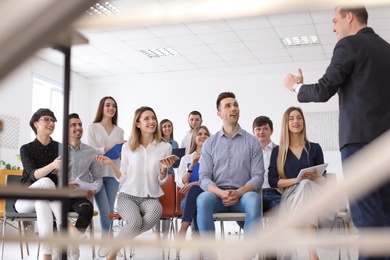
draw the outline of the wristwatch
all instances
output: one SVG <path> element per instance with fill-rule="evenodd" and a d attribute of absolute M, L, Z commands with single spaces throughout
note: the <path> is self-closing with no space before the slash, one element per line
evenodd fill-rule
<path fill-rule="evenodd" d="M 190 172 L 191 173 L 193 171 L 188 168 L 186 168 L 186 172 Z"/>

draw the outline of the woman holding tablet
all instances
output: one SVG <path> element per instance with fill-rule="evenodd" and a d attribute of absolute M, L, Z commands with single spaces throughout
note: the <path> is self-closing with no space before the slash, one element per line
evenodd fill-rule
<path fill-rule="evenodd" d="M 301 109 L 297 107 L 290 107 L 284 112 L 281 126 L 280 145 L 274 148 L 271 155 L 269 170 L 269 183 L 272 188 L 281 188 L 284 190 L 279 208 L 281 217 L 298 211 L 304 206 L 306 201 L 316 196 L 320 189 L 321 185 L 325 183 L 325 176 L 317 176 L 317 171 L 308 172 L 302 173 L 302 180 L 296 184 L 296 179 L 301 169 L 307 168 L 313 166 L 324 164 L 323 152 L 319 144 L 315 143 L 309 142 L 306 135 L 306 127 L 303 113 Z M 319 217 L 314 215 L 307 218 L 304 222 L 307 229 L 310 233 L 315 233 L 319 223 Z M 309 260 L 317 260 L 319 259 L 315 248 L 309 248 Z M 291 255 L 287 255 L 286 252 L 282 252 L 278 259 L 290 259 Z"/>

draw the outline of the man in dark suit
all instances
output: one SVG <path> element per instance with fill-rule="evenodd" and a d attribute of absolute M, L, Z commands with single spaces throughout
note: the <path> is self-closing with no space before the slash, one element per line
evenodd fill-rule
<path fill-rule="evenodd" d="M 302 70 L 298 69 L 298 75 L 287 74 L 284 82 L 286 89 L 297 92 L 299 102 L 325 102 L 338 92 L 339 98 L 339 137 L 340 149 L 343 161 L 385 132 L 390 129 L 390 110 L 389 106 L 390 94 L 390 44 L 377 35 L 372 28 L 367 27 L 368 14 L 364 6 L 345 7 L 340 6 L 335 9 L 333 22 L 334 26 L 333 30 L 338 36 L 338 42 L 334 49 L 332 60 L 323 77 L 315 84 L 303 84 Z M 390 183 L 386 183 L 362 199 L 351 205 L 351 211 L 354 223 L 358 228 L 371 227 L 390 227 Z M 371 259 L 361 255 L 358 259 Z M 380 259 L 390 259 L 390 255 Z"/>

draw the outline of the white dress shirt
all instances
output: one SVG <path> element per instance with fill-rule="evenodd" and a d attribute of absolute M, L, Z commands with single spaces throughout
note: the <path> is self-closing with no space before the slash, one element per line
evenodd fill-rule
<path fill-rule="evenodd" d="M 262 190 L 263 189 L 271 188 L 268 181 L 268 170 L 270 163 L 270 159 L 273 147 L 276 145 L 271 141 L 265 148 L 265 149 L 262 148 L 263 153 L 264 169 L 265 170 L 264 177 L 264 181 L 262 186 Z"/>
<path fill-rule="evenodd" d="M 194 156 L 195 156 L 196 152 L 197 151 L 193 152 L 194 153 L 184 155 L 181 159 L 180 164 L 178 168 L 177 172 L 175 175 L 175 180 L 177 187 L 182 188 L 185 186 L 185 183 L 183 183 L 182 178 L 183 176 L 186 172 L 188 165 L 189 164 L 191 164 Z"/>

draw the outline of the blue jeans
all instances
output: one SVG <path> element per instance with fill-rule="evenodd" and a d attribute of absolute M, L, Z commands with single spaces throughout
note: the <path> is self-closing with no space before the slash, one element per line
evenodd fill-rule
<path fill-rule="evenodd" d="M 351 213 L 354 224 L 358 229 L 362 228 L 373 227 L 390 227 L 390 182 L 387 182 L 357 201 L 351 201 L 350 204 Z M 342 159 L 343 163 L 346 160 L 356 152 L 363 148 L 367 144 L 352 144 L 344 146 L 341 150 Z M 368 259 L 390 259 L 390 255 L 382 257 L 370 257 L 359 254 L 359 260 Z"/>
<path fill-rule="evenodd" d="M 118 191 L 119 183 L 114 177 L 103 177 L 103 183 L 101 188 L 99 192 L 95 194 L 95 199 L 99 212 L 101 228 L 102 228 L 102 235 L 113 235 L 108 233 L 110 225 L 110 220 L 106 214 L 114 212 L 114 207 L 116 196 Z"/>
<path fill-rule="evenodd" d="M 281 198 L 281 193 L 280 193 L 275 189 L 270 188 L 266 189 L 262 189 L 263 210 L 263 213 L 267 212 L 269 210 L 276 207 L 280 204 Z"/>
<path fill-rule="evenodd" d="M 183 199 L 181 203 L 182 217 L 182 222 L 186 222 L 190 223 L 194 220 L 193 224 L 194 222 L 193 230 L 197 231 L 198 230 L 197 223 L 197 198 L 200 194 L 204 192 L 204 190 L 198 185 L 195 185 L 191 186 L 186 195 Z"/>
<path fill-rule="evenodd" d="M 230 206 L 224 206 L 221 199 L 214 194 L 210 192 L 204 192 L 199 195 L 197 199 L 197 221 L 199 230 L 201 237 L 215 232 L 215 228 L 214 224 L 213 213 L 224 212 L 242 212 L 246 213 L 246 215 L 244 227 L 244 231 L 249 233 L 253 231 L 253 227 L 255 226 L 257 221 L 261 220 L 261 198 L 259 194 L 255 192 L 251 191 L 246 193 L 240 198 L 238 203 L 234 205 Z"/>

